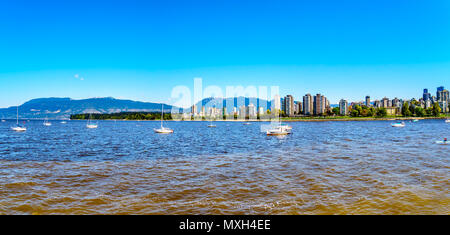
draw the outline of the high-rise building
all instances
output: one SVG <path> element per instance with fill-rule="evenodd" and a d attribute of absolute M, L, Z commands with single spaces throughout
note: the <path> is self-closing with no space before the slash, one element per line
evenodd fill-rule
<path fill-rule="evenodd" d="M 443 88 L 445 87 L 442 86 L 440 87 L 438 87 L 437 95 L 436 99 L 440 106 L 442 111 L 443 112 L 445 113 L 449 111 L 448 107 L 449 103 L 449 91 Z"/>
<path fill-rule="evenodd" d="M 365 99 L 365 104 L 367 107 L 371 106 L 370 100 L 370 96 L 366 96 Z"/>
<path fill-rule="evenodd" d="M 197 106 L 194 104 L 191 108 L 191 113 L 195 115 L 197 112 Z"/>
<path fill-rule="evenodd" d="M 313 101 L 312 97 L 309 93 L 304 96 L 303 97 L 303 113 L 306 115 L 312 115 L 313 113 Z"/>
<path fill-rule="evenodd" d="M 348 113 L 348 102 L 346 100 L 342 99 L 341 99 L 339 103 L 340 113 L 342 115 L 347 115 Z"/>
<path fill-rule="evenodd" d="M 449 99 L 449 91 L 445 89 L 444 88 L 443 86 L 439 87 L 436 95 L 436 97 L 438 102 L 444 101 L 448 101 Z"/>
<path fill-rule="evenodd" d="M 285 107 L 284 111 L 287 116 L 294 116 L 294 99 L 292 95 L 287 95 L 284 99 L 284 107 Z"/>
<path fill-rule="evenodd" d="M 326 98 L 322 95 L 320 94 L 316 94 L 316 96 L 314 96 L 313 105 L 313 114 L 316 115 L 320 115 L 324 113 L 325 111 Z"/>
<path fill-rule="evenodd" d="M 381 100 L 381 107 L 385 108 L 389 107 L 389 99 L 385 97 Z"/>
<path fill-rule="evenodd" d="M 379 100 L 375 100 L 374 102 L 374 106 L 377 108 L 380 108 L 381 106 L 381 102 Z"/>
<path fill-rule="evenodd" d="M 396 97 L 392 100 L 391 105 L 394 107 L 401 107 L 401 103 L 399 99 Z"/>
<path fill-rule="evenodd" d="M 299 101 L 297 103 L 297 114 L 302 114 L 303 112 L 303 103 Z"/>
<path fill-rule="evenodd" d="M 424 101 L 431 100 L 431 95 L 428 91 L 428 89 L 424 89 L 423 92 L 423 99 Z"/>

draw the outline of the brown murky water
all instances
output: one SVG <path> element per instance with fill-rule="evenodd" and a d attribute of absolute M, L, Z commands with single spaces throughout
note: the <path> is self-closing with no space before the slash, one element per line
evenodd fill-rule
<path fill-rule="evenodd" d="M 152 128 L 159 124 L 151 122 L 101 122 L 98 130 L 86 131 L 82 122 L 72 122 L 66 125 L 55 125 L 46 129 L 39 123 L 30 123 L 28 133 L 11 133 L 5 123 L 0 130 L 0 214 L 450 214 L 449 145 L 438 145 L 433 142 L 450 133 L 449 125 L 439 120 L 428 120 L 417 123 L 407 123 L 407 127 L 401 129 L 391 128 L 386 121 L 358 122 L 293 123 L 294 134 L 284 138 L 267 137 L 261 131 L 259 122 L 246 127 L 239 123 L 218 123 L 218 128 L 206 128 L 207 123 L 169 123 L 175 130 L 174 135 L 160 136 L 152 133 Z"/>

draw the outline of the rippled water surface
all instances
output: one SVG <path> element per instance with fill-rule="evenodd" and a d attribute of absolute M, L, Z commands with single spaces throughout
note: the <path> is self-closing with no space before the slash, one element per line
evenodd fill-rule
<path fill-rule="evenodd" d="M 292 122 L 293 134 L 283 138 L 269 137 L 260 131 L 262 123 L 243 125 L 239 122 L 217 122 L 217 128 L 207 128 L 207 122 L 167 122 L 166 125 L 174 129 L 175 133 L 170 135 L 154 134 L 153 128 L 158 127 L 160 122 L 101 121 L 98 129 L 86 130 L 84 121 L 71 121 L 65 125 L 53 120 L 53 126 L 45 128 L 40 121 L 27 122 L 28 132 L 18 133 L 9 130 L 13 122 L 0 123 L 0 214 L 450 214 L 449 152 L 450 145 L 439 145 L 434 142 L 445 137 L 450 138 L 450 124 L 445 124 L 443 120 L 422 120 L 417 123 L 407 123 L 406 128 L 392 128 L 389 121 L 327 122 Z"/>

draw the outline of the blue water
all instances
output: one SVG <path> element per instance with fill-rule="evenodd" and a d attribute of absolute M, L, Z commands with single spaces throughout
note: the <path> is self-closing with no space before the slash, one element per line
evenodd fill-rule
<path fill-rule="evenodd" d="M 390 126 L 391 121 L 358 121 L 290 122 L 294 134 L 282 137 L 267 136 L 261 130 L 262 122 L 254 122 L 250 125 L 244 125 L 240 122 L 215 122 L 217 128 L 207 128 L 208 122 L 165 122 L 165 126 L 172 128 L 175 133 L 167 135 L 154 133 L 153 129 L 161 126 L 159 121 L 98 121 L 99 129 L 86 129 L 86 121 L 69 121 L 66 125 L 54 120 L 51 127 L 43 126 L 42 121 L 26 122 L 27 132 L 19 133 L 9 130 L 14 121 L 0 123 L 0 213 L 13 214 L 43 213 L 47 214 L 121 213 L 140 214 L 144 213 L 159 214 L 189 213 L 212 214 L 347 214 L 351 213 L 374 214 L 449 214 L 449 193 L 450 145 L 439 145 L 434 142 L 450 136 L 450 125 L 441 120 L 421 120 L 416 123 L 406 122 L 405 128 L 394 128 Z"/>

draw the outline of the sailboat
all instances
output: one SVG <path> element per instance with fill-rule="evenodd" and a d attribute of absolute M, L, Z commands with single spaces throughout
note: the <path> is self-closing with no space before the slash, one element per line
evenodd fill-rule
<path fill-rule="evenodd" d="M 43 125 L 46 126 L 51 126 L 52 125 L 51 122 L 49 122 L 47 118 L 44 120 L 44 121 Z"/>
<path fill-rule="evenodd" d="M 98 127 L 98 124 L 92 124 L 91 121 L 91 113 L 89 116 L 88 122 L 86 126 L 88 129 L 94 129 Z"/>
<path fill-rule="evenodd" d="M 396 123 L 391 123 L 391 126 L 394 127 L 405 127 L 405 123 L 403 122 L 398 122 Z"/>
<path fill-rule="evenodd" d="M 215 128 L 217 126 L 213 124 L 212 119 L 211 117 L 210 123 L 207 127 L 211 128 Z M 215 118 L 215 117 L 214 116 L 214 118 Z"/>
<path fill-rule="evenodd" d="M 291 134 L 292 127 L 288 125 L 283 125 L 280 118 L 280 120 L 279 123 L 273 128 L 266 131 L 266 134 L 269 135 L 286 135 Z"/>
<path fill-rule="evenodd" d="M 18 112 L 18 106 L 17 109 L 17 120 L 16 125 L 15 127 L 11 127 L 11 129 L 17 132 L 23 132 L 27 130 L 27 128 L 19 125 Z"/>
<path fill-rule="evenodd" d="M 206 127 L 213 128 L 218 127 L 212 123 L 212 120 L 211 120 L 209 125 Z"/>
<path fill-rule="evenodd" d="M 175 132 L 171 129 L 163 126 L 163 119 L 164 115 L 163 108 L 163 104 L 162 104 L 161 121 L 161 127 L 157 129 L 155 129 L 153 130 L 157 133 L 164 134 L 169 134 Z"/>

